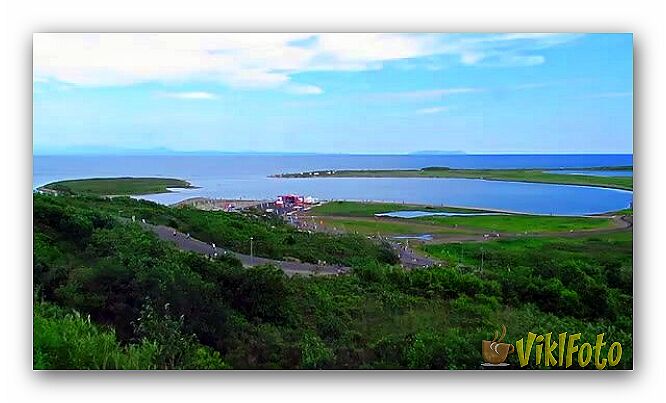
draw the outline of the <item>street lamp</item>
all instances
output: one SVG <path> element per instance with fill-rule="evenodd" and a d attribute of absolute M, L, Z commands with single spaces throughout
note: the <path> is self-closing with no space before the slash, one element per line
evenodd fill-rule
<path fill-rule="evenodd" d="M 250 240 L 250 255 L 252 261 L 253 259 L 253 238 L 251 235 Z"/>

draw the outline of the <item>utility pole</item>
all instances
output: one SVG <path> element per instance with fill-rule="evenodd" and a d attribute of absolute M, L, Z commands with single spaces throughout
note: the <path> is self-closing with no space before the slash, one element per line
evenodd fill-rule
<path fill-rule="evenodd" d="M 252 262 L 253 260 L 253 238 L 251 235 L 250 240 L 250 255 Z"/>
<path fill-rule="evenodd" d="M 484 253 L 485 251 L 482 247 L 481 250 L 481 272 L 483 272 L 484 258 Z"/>

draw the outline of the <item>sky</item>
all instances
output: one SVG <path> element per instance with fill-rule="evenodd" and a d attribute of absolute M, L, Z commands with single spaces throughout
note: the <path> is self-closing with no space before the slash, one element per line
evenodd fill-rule
<path fill-rule="evenodd" d="M 306 34 L 38 34 L 33 36 L 33 148 L 34 154 L 119 153 L 158 149 L 187 152 L 348 153 L 361 154 L 402 154 L 422 151 L 459 152 L 474 154 L 541 153 L 633 153 L 633 39 L 631 34 Z"/>

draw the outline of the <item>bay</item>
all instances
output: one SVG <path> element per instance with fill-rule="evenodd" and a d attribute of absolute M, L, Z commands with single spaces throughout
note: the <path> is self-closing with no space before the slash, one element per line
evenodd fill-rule
<path fill-rule="evenodd" d="M 170 177 L 188 180 L 199 189 L 178 190 L 172 193 L 141 196 L 146 199 L 169 204 L 191 197 L 200 196 L 218 198 L 273 199 L 279 194 L 294 193 L 330 200 L 384 201 L 479 208 L 537 214 L 578 215 L 601 213 L 626 208 L 631 204 L 633 193 L 629 191 L 590 187 L 491 181 L 475 179 L 440 178 L 333 178 L 299 179 L 273 178 L 268 176 L 278 173 L 333 169 L 412 169 L 430 166 L 444 166 L 452 168 L 541 168 L 545 169 L 632 165 L 632 155 L 353 155 L 276 155 L 235 154 L 231 155 L 73 156 L 33 156 L 33 188 L 58 180 L 84 178 L 129 176 Z"/>

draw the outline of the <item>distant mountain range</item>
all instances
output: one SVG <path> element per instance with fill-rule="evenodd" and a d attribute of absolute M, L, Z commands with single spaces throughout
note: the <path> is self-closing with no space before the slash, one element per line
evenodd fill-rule
<path fill-rule="evenodd" d="M 32 154 L 41 156 L 50 155 L 113 155 L 130 156 L 134 155 L 141 156 L 182 155 L 194 155 L 203 156 L 252 154 L 257 155 L 315 155 L 319 153 L 297 152 L 269 152 L 247 151 L 224 151 L 206 150 L 184 151 L 174 150 L 162 147 L 146 149 L 138 149 L 115 147 L 91 146 L 87 147 L 73 147 L 43 150 L 35 149 Z"/>
<path fill-rule="evenodd" d="M 75 155 L 82 156 L 88 155 L 97 156 L 176 156 L 180 155 L 185 156 L 210 156 L 233 155 L 271 155 L 275 156 L 284 155 L 300 155 L 304 156 L 311 155 L 411 155 L 415 156 L 422 155 L 440 155 L 444 156 L 449 155 L 491 155 L 489 154 L 469 154 L 463 151 L 433 150 L 426 150 L 402 153 L 346 153 L 324 152 L 295 152 L 263 151 L 229 151 L 207 150 L 180 151 L 162 147 L 142 149 L 125 148 L 121 147 L 87 146 L 77 146 L 75 147 L 49 148 L 48 149 L 36 148 L 33 149 L 33 155 L 38 156 L 60 155 L 61 156 Z M 611 155 L 619 154 L 624 155 L 631 155 L 631 153 L 579 153 L 586 155 L 592 155 L 596 154 Z M 555 155 L 553 154 L 535 152 L 533 153 L 520 153 L 514 155 Z M 513 155 L 515 154 L 503 152 L 495 155 Z"/>
<path fill-rule="evenodd" d="M 407 153 L 410 155 L 465 155 L 466 153 L 462 151 L 452 151 L 432 150 L 426 150 L 422 151 L 419 151 Z"/>
<path fill-rule="evenodd" d="M 92 146 L 78 146 L 76 147 L 41 149 L 34 149 L 33 154 L 36 155 L 125 155 L 129 156 L 136 155 L 148 156 L 171 155 L 199 155 L 203 156 L 252 154 L 250 155 L 310 155 L 337 154 L 335 153 L 297 152 L 276 152 L 254 151 L 222 151 L 208 150 L 186 151 L 178 151 L 163 147 L 144 149 L 139 149 L 116 147 Z M 444 151 L 436 150 L 434 151 L 418 151 L 404 154 L 408 155 L 464 155 L 465 153 L 461 151 Z M 338 153 L 348 155 L 353 153 Z M 355 154 L 363 155 L 366 153 L 356 153 Z"/>

